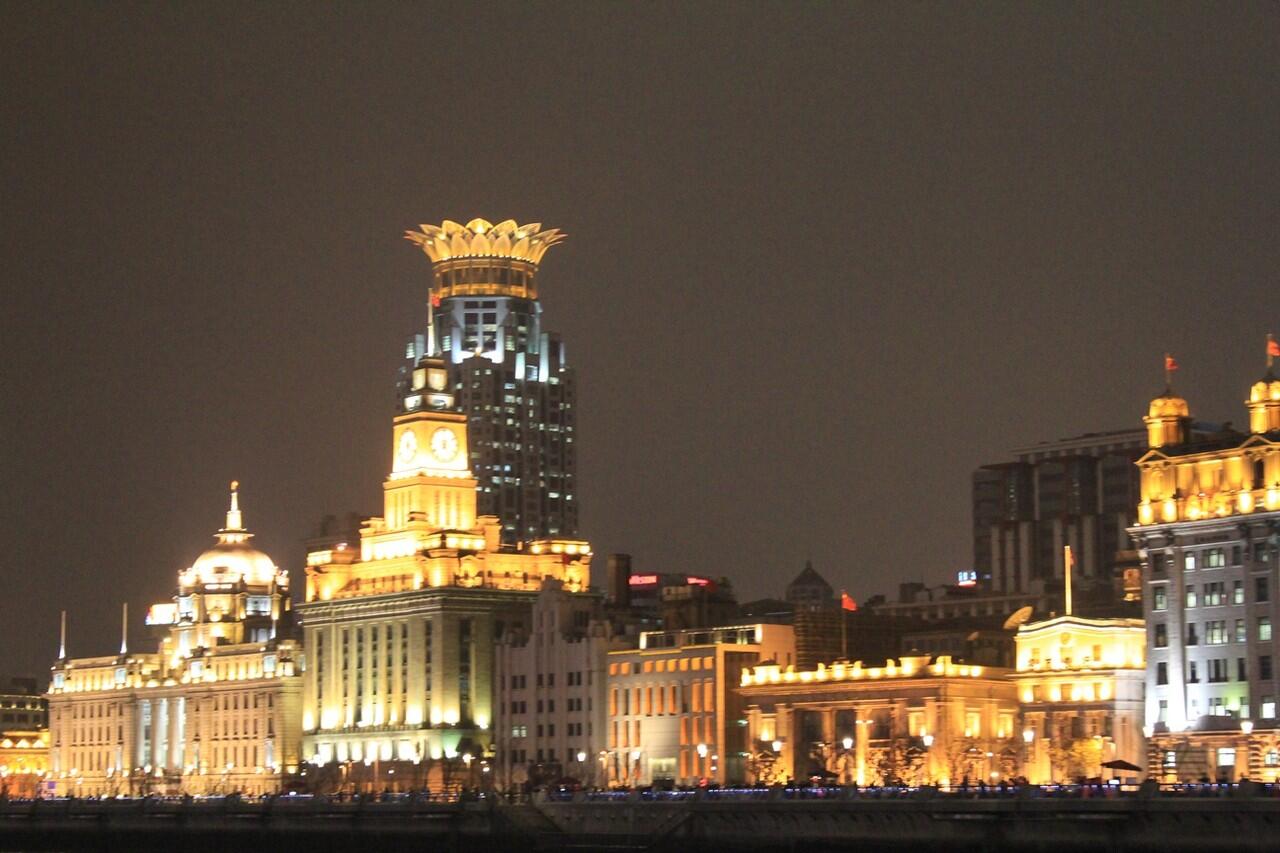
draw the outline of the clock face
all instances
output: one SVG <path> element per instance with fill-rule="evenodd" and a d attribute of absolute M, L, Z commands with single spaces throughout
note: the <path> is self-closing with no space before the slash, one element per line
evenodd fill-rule
<path fill-rule="evenodd" d="M 402 464 L 408 465 L 414 462 L 417 456 L 418 448 L 416 433 L 411 429 L 406 429 L 401 435 L 398 448 L 398 456 Z"/>
<path fill-rule="evenodd" d="M 431 452 L 439 462 L 451 462 L 458 454 L 458 440 L 453 431 L 447 428 L 441 427 L 433 432 L 431 438 Z"/>

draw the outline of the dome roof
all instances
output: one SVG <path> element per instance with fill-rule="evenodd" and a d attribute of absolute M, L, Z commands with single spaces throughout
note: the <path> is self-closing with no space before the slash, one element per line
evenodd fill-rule
<path fill-rule="evenodd" d="M 245 582 L 255 584 L 271 583 L 279 570 L 268 555 L 243 541 L 237 542 L 220 541 L 217 545 L 201 554 L 187 571 L 201 584 Z M 247 538 L 248 534 L 240 534 Z"/>
<path fill-rule="evenodd" d="M 1272 400 L 1280 400 L 1280 381 L 1269 370 L 1264 377 L 1251 386 L 1249 403 L 1254 403 Z"/>
<path fill-rule="evenodd" d="M 184 583 L 215 584 L 233 584 L 243 582 L 253 584 L 267 584 L 275 580 L 280 570 L 268 555 L 247 543 L 253 536 L 242 525 L 242 516 L 238 504 L 238 482 L 232 481 L 231 501 L 226 520 L 226 526 L 216 534 L 217 544 L 200 555 L 192 565 L 182 573 Z"/>
<path fill-rule="evenodd" d="M 1152 400 L 1149 409 L 1148 417 L 1154 418 L 1175 417 L 1189 417 L 1189 407 L 1186 400 L 1173 395 L 1172 391 L 1166 391 L 1166 393 Z"/>

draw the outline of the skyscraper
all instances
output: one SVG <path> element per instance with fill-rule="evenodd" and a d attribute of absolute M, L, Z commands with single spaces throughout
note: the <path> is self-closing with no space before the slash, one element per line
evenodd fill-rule
<path fill-rule="evenodd" d="M 1139 487 L 1135 462 L 1146 449 L 1145 433 L 1140 429 L 1084 434 L 1015 451 L 1016 461 L 982 466 L 973 475 L 974 566 L 980 583 L 999 593 L 1044 593 L 1047 586 L 1060 586 L 1063 575 L 1063 547 L 1070 544 L 1075 555 L 1078 582 L 1109 586 L 1122 564 L 1121 554 L 1133 548 L 1124 529 L 1133 522 Z"/>
<path fill-rule="evenodd" d="M 546 250 L 565 237 L 554 229 L 543 231 L 540 223 L 517 225 L 513 219 L 496 224 L 477 218 L 463 225 L 447 220 L 440 226 L 426 225 L 405 235 L 421 247 L 433 264 L 428 297 L 426 330 L 409 341 L 399 383 L 398 406 L 406 414 L 426 407 L 424 362 L 431 358 L 443 358 L 458 406 L 467 416 L 471 471 L 477 482 L 477 514 L 499 517 L 503 544 L 577 535 L 575 378 L 558 334 L 543 330 L 537 282 L 538 267 Z"/>

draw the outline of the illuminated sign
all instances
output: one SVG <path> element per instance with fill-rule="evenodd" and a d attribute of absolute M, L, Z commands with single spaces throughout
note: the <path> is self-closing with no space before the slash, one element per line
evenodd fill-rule
<path fill-rule="evenodd" d="M 629 577 L 628 583 L 632 586 L 647 586 L 657 584 L 659 579 L 657 575 L 650 574 L 648 575 L 633 575 Z"/>
<path fill-rule="evenodd" d="M 957 572 L 957 586 L 970 587 L 977 585 L 977 574 L 976 570 L 962 570 Z"/>
<path fill-rule="evenodd" d="M 710 586 L 712 582 L 710 579 L 693 576 L 686 576 L 686 581 L 688 585 L 701 586 Z"/>

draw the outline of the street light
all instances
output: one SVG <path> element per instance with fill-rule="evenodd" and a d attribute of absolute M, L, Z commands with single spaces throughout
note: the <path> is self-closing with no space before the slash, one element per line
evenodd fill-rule
<path fill-rule="evenodd" d="M 849 736 L 845 736 L 842 741 L 843 748 L 846 750 L 852 749 L 854 743 L 854 739 Z"/>
<path fill-rule="evenodd" d="M 927 733 L 922 736 L 922 740 L 926 748 L 931 748 L 934 742 L 934 735 Z"/>
<path fill-rule="evenodd" d="M 1031 745 L 1035 737 L 1034 729 L 1028 728 L 1022 732 L 1022 738 L 1025 744 Z"/>
<path fill-rule="evenodd" d="M 700 758 L 705 758 L 708 753 L 708 748 L 706 743 L 698 743 L 696 749 L 696 750 Z"/>
<path fill-rule="evenodd" d="M 1246 720 L 1241 721 L 1240 727 L 1243 734 L 1250 735 L 1255 724 L 1250 720 Z"/>
<path fill-rule="evenodd" d="M 776 739 L 773 740 L 771 745 L 774 752 L 779 754 L 782 750 L 783 744 L 781 740 Z"/>

